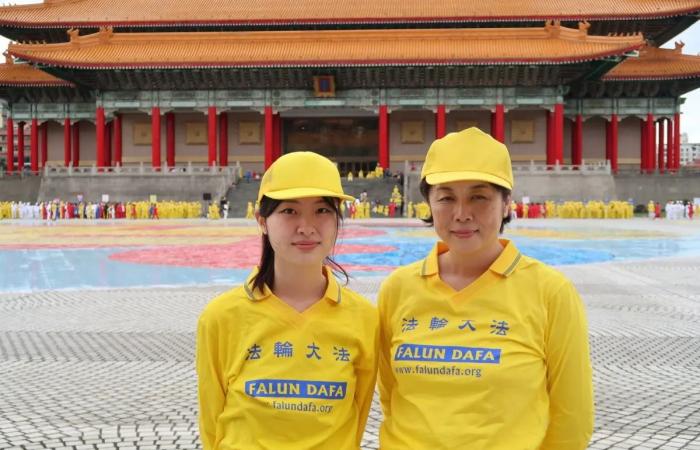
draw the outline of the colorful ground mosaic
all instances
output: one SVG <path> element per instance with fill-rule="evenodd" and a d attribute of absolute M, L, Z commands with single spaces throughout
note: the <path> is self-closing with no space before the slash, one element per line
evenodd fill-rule
<path fill-rule="evenodd" d="M 259 259 L 260 241 L 257 229 L 251 221 L 133 222 L 72 223 L 48 225 L 40 221 L 31 225 L 6 223 L 0 226 L 0 286 L 7 292 L 65 289 L 199 285 L 204 284 L 234 284 L 242 281 Z M 700 239 L 686 233 L 631 228 L 627 229 L 571 228 L 559 225 L 556 229 L 533 226 L 534 222 L 523 221 L 510 227 L 505 236 L 514 240 L 524 253 L 554 265 L 563 265 L 669 256 L 700 251 Z M 402 222 L 402 227 L 374 227 L 350 225 L 343 229 L 336 248 L 336 258 L 353 276 L 384 275 L 401 265 L 410 263 L 425 256 L 436 240 L 433 230 L 415 222 Z"/>

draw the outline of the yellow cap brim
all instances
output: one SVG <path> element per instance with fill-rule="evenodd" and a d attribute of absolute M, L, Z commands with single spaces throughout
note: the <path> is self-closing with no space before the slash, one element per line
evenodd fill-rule
<path fill-rule="evenodd" d="M 318 197 L 330 197 L 353 201 L 355 197 L 327 190 L 315 188 L 292 188 L 282 190 L 267 192 L 264 195 L 270 198 L 278 200 L 287 200 L 299 198 Z"/>
<path fill-rule="evenodd" d="M 483 172 L 467 171 L 462 171 L 458 172 L 445 172 L 430 174 L 425 177 L 428 184 L 433 185 L 459 181 L 483 181 L 495 184 L 508 189 L 512 191 L 513 187 L 512 184 L 506 180 L 497 176 Z"/>

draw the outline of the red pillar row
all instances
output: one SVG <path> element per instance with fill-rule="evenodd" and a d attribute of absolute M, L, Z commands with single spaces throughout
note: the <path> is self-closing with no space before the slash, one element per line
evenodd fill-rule
<path fill-rule="evenodd" d="M 390 161 L 389 136 L 389 117 L 387 105 L 379 105 L 379 147 L 378 164 L 384 169 L 388 169 Z"/>
<path fill-rule="evenodd" d="M 649 141 L 648 145 L 649 157 L 649 163 L 648 172 L 652 174 L 655 170 L 656 164 L 656 137 L 655 118 L 653 114 L 648 114 L 647 119 L 648 135 Z"/>
<path fill-rule="evenodd" d="M 681 138 L 680 117 L 680 113 L 676 113 L 674 116 L 674 122 L 673 161 L 673 170 L 675 171 L 680 168 L 680 142 Z"/>
<path fill-rule="evenodd" d="M 174 113 L 169 112 L 165 115 L 166 123 L 166 163 L 168 167 L 175 167 L 175 120 Z"/>
<path fill-rule="evenodd" d="M 575 166 L 579 166 L 582 164 L 583 146 L 583 119 L 581 114 L 577 114 L 572 128 L 572 155 L 571 164 Z"/>
<path fill-rule="evenodd" d="M 446 109 L 445 105 L 438 105 L 436 115 L 436 122 L 435 135 L 436 139 L 444 137 L 446 133 Z"/>
<path fill-rule="evenodd" d="M 123 166 L 122 130 L 122 120 L 121 115 L 115 114 L 113 122 L 114 146 L 114 166 Z"/>
<path fill-rule="evenodd" d="M 110 167 L 113 165 L 112 161 L 112 142 L 111 140 L 112 122 L 105 122 L 105 133 L 104 137 L 105 145 L 104 143 L 105 152 L 105 156 L 104 161 L 106 167 Z"/>
<path fill-rule="evenodd" d="M 216 166 L 216 151 L 217 141 L 216 130 L 217 120 L 216 107 L 211 105 L 208 109 L 208 166 Z"/>
<path fill-rule="evenodd" d="M 96 157 L 97 167 L 100 168 L 105 166 L 105 150 L 104 146 L 105 126 L 105 115 L 103 107 L 97 107 L 96 112 L 96 141 L 97 153 Z"/>
<path fill-rule="evenodd" d="M 14 150 L 14 125 L 12 117 L 8 117 L 6 127 L 7 125 L 7 170 L 9 173 L 13 173 L 15 169 Z"/>
<path fill-rule="evenodd" d="M 38 122 L 37 118 L 31 118 L 30 137 L 30 170 L 34 173 L 38 172 L 39 164 L 38 158 L 39 160 L 38 131 Z"/>
<path fill-rule="evenodd" d="M 75 122 L 72 127 L 72 143 L 73 149 L 72 161 L 73 167 L 78 167 L 80 164 L 80 122 Z"/>
<path fill-rule="evenodd" d="M 18 124 L 17 135 L 18 133 L 17 139 L 17 143 L 18 147 L 17 152 L 18 157 L 17 158 L 17 168 L 19 172 L 22 172 L 24 168 L 24 128 L 25 122 L 20 121 Z"/>
<path fill-rule="evenodd" d="M 492 136 L 497 140 L 502 143 L 504 142 L 505 138 L 505 125 L 504 123 L 505 109 L 503 104 L 497 104 L 495 107 L 495 111 L 493 117 L 493 123 Z"/>
<path fill-rule="evenodd" d="M 228 166 L 228 116 L 226 112 L 221 112 L 219 119 L 219 166 Z"/>
<path fill-rule="evenodd" d="M 65 118 L 64 121 L 64 166 L 69 167 L 71 160 L 71 124 L 69 118 Z"/>
<path fill-rule="evenodd" d="M 264 128 L 265 132 L 264 143 L 264 167 L 266 171 L 274 161 L 273 144 L 273 112 L 271 106 L 265 106 L 264 111 Z"/>
<path fill-rule="evenodd" d="M 547 115 L 546 119 L 547 123 L 546 150 L 546 165 L 554 165 L 553 146 L 553 134 L 553 119 L 554 115 L 551 111 L 547 110 Z"/>
<path fill-rule="evenodd" d="M 151 113 L 152 127 L 152 167 L 160 170 L 161 164 L 161 120 L 160 107 L 154 106 Z"/>
<path fill-rule="evenodd" d="M 641 135 L 640 144 L 640 172 L 645 173 L 647 169 L 648 165 L 648 153 L 647 148 L 648 144 L 647 129 L 646 123 L 643 119 L 640 122 L 640 131 Z"/>
<path fill-rule="evenodd" d="M 659 172 L 663 174 L 665 170 L 664 156 L 665 144 L 664 137 L 665 139 L 664 129 L 664 125 L 666 120 L 662 118 L 656 124 L 657 128 L 656 132 L 658 137 L 657 142 L 657 165 Z"/>

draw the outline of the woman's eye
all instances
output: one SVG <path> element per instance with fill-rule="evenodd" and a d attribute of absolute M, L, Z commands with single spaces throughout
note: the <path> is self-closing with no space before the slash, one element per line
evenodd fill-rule
<path fill-rule="evenodd" d="M 487 198 L 486 196 L 480 195 L 474 195 L 472 198 L 472 199 L 477 200 L 486 200 Z"/>
<path fill-rule="evenodd" d="M 294 209 L 290 208 L 285 208 L 279 211 L 281 212 L 279 213 L 284 214 L 295 214 L 295 213 Z"/>
<path fill-rule="evenodd" d="M 451 199 L 453 198 L 448 196 L 446 197 L 442 197 L 438 198 L 439 203 L 440 202 L 445 202 L 453 200 Z"/>
<path fill-rule="evenodd" d="M 319 208 L 317 212 L 323 214 L 332 213 L 331 209 L 323 207 L 324 208 Z"/>

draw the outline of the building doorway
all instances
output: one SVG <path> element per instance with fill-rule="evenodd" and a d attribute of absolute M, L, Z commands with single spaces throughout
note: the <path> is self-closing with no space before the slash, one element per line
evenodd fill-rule
<path fill-rule="evenodd" d="M 360 169 L 365 173 L 375 169 L 377 163 L 378 147 L 378 119 L 374 117 L 330 117 L 326 118 L 310 117 L 302 118 L 283 118 L 282 148 L 283 153 L 306 150 L 318 153 L 336 162 L 342 176 L 351 171 L 356 174 Z"/>

